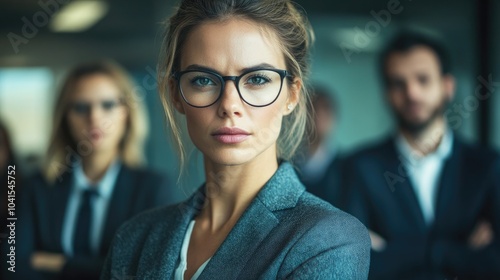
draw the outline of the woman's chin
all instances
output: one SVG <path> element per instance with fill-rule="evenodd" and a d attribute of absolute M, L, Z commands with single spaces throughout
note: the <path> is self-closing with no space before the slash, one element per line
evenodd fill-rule
<path fill-rule="evenodd" d="M 247 163 L 251 161 L 256 157 L 255 152 L 249 151 L 245 149 L 226 149 L 222 150 L 218 149 L 217 150 L 205 153 L 207 159 L 214 164 L 220 165 L 231 166 L 241 165 Z"/>
<path fill-rule="evenodd" d="M 92 148 L 92 152 L 94 155 L 97 154 L 106 153 L 112 151 L 110 150 L 115 150 L 116 145 L 112 143 L 109 143 L 109 141 L 102 141 L 105 139 L 101 139 L 96 141 L 91 141 Z"/>

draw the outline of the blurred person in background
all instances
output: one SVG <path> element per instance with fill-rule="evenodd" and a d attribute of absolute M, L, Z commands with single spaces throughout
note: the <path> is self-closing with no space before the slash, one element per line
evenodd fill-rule
<path fill-rule="evenodd" d="M 312 131 L 309 132 L 305 143 L 297 157 L 298 174 L 301 180 L 304 184 L 309 192 L 329 202 L 338 207 L 343 202 L 342 195 L 342 190 L 340 186 L 341 161 L 337 150 L 331 148 L 328 142 L 332 133 L 337 126 L 338 116 L 338 105 L 335 99 L 328 89 L 317 85 L 313 87 L 312 96 L 312 100 L 310 104 L 310 111 L 312 115 Z"/>
<path fill-rule="evenodd" d="M 34 279 L 41 277 L 48 279 L 99 279 L 101 268 L 115 232 L 124 221 L 144 210 L 166 204 L 169 200 L 167 180 L 164 176 L 142 167 L 144 162 L 143 148 L 147 133 L 147 119 L 141 100 L 134 94 L 131 79 L 121 67 L 111 62 L 98 62 L 77 66 L 66 79 L 57 100 L 52 135 L 46 162 L 41 173 L 33 179 L 23 196 L 20 213 L 17 241 L 18 268 L 16 273 L 6 274 L 7 278 Z"/>
<path fill-rule="evenodd" d="M 380 62 L 387 100 L 397 121 L 397 131 L 382 142 L 360 150 L 348 158 L 343 180 L 349 192 L 348 211 L 360 219 L 371 230 L 372 246 L 371 279 L 500 279 L 500 158 L 497 152 L 467 143 L 458 135 L 452 131 L 453 117 L 447 107 L 455 93 L 455 81 L 450 71 L 450 60 L 446 51 L 439 41 L 425 33 L 408 30 L 402 32 L 391 41 L 381 55 Z"/>

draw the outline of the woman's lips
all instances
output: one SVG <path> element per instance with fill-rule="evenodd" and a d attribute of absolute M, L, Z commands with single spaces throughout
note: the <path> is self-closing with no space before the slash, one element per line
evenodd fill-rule
<path fill-rule="evenodd" d="M 212 135 L 216 140 L 222 143 L 227 144 L 233 144 L 240 143 L 246 140 L 250 135 L 250 133 L 242 129 L 236 128 L 227 127 L 223 127 L 215 131 Z"/>
<path fill-rule="evenodd" d="M 242 142 L 246 140 L 249 136 L 250 135 L 240 134 L 230 134 L 232 135 L 226 134 L 221 134 L 217 135 L 214 135 L 215 139 L 222 143 L 227 144 L 233 144 Z"/>
<path fill-rule="evenodd" d="M 96 141 L 100 141 L 98 140 L 102 139 L 103 135 L 102 131 L 99 129 L 91 129 L 89 135 L 91 140 L 95 142 Z"/>

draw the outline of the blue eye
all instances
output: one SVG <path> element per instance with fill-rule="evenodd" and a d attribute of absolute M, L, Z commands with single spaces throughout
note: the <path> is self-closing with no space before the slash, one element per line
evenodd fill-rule
<path fill-rule="evenodd" d="M 260 74 L 257 74 L 252 76 L 247 79 L 246 84 L 257 85 L 263 85 L 267 83 L 271 82 L 271 79 L 265 76 Z"/>
<path fill-rule="evenodd" d="M 190 83 L 195 86 L 201 87 L 212 86 L 216 85 L 212 79 L 205 77 L 193 77 L 195 78 L 191 79 Z"/>

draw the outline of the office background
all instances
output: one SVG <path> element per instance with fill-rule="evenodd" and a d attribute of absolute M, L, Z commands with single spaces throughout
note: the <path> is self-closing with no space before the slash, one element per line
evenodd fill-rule
<path fill-rule="evenodd" d="M 492 16 L 500 12 L 500 1 L 465 0 L 449 1 L 414 0 L 388 0 L 328 1 L 310 0 L 297 2 L 304 7 L 315 31 L 316 41 L 312 58 L 313 62 L 311 82 L 326 86 L 334 93 L 339 104 L 339 118 L 337 128 L 331 136 L 330 146 L 346 153 L 391 132 L 393 122 L 382 92 L 377 65 L 377 55 L 385 41 L 398 29 L 404 27 L 416 27 L 441 37 L 451 52 L 453 71 L 457 81 L 456 98 L 449 107 L 450 115 L 462 119 L 456 129 L 464 138 L 500 149 L 500 51 L 500 18 Z M 8 127 L 19 163 L 29 172 L 37 166 L 47 147 L 51 128 L 51 119 L 55 98 L 62 80 L 69 69 L 78 63 L 105 58 L 116 60 L 132 74 L 138 86 L 139 97 L 144 99 L 148 109 L 150 124 L 150 136 L 147 144 L 146 155 L 150 166 L 167 174 L 173 183 L 177 180 L 179 169 L 176 155 L 169 142 L 162 109 L 155 87 L 155 72 L 162 32 L 162 21 L 170 15 L 177 1 L 85 0 L 66 1 L 46 0 L 1 0 L 0 5 L 0 118 Z M 175 188 L 176 195 L 180 201 L 203 181 L 201 157 L 191 146 L 189 150 L 189 164 L 187 173 Z M 482 96 L 490 96 L 481 101 L 475 94 L 476 89 L 484 84 L 484 79 L 498 84 L 483 88 Z M 68 26 L 75 19 L 88 20 L 90 25 L 77 32 L 78 26 Z"/>

